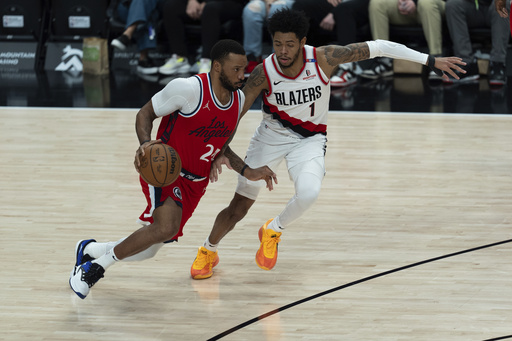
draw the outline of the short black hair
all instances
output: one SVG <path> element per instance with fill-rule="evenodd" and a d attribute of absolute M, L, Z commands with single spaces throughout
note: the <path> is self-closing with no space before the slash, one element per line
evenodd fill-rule
<path fill-rule="evenodd" d="M 242 45 L 236 41 L 231 39 L 224 39 L 219 41 L 213 46 L 211 50 L 210 55 L 212 61 L 218 61 L 222 64 L 225 58 L 231 53 L 242 55 L 247 55 Z"/>
<path fill-rule="evenodd" d="M 273 38 L 276 32 L 288 33 L 290 32 L 295 34 L 300 41 L 307 35 L 309 28 L 309 19 L 303 11 L 298 11 L 287 8 L 280 10 L 276 11 L 268 20 L 268 31 Z"/>

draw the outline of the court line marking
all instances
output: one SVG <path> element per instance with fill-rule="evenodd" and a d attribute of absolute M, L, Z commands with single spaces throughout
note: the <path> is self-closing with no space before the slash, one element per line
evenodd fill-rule
<path fill-rule="evenodd" d="M 502 117 L 510 119 L 512 117 L 512 113 L 452 113 L 448 112 L 444 113 L 430 112 L 401 112 L 379 111 L 352 111 L 330 110 L 328 112 L 331 116 L 332 114 L 341 115 L 354 115 L 352 114 L 371 115 L 415 116 L 419 115 L 438 116 L 452 116 L 483 117 Z M 0 106 L 0 109 L 19 110 L 35 110 L 58 111 L 83 111 L 85 110 L 93 112 L 95 111 L 116 112 L 114 111 L 136 113 L 141 109 L 139 108 L 108 108 L 86 107 L 32 107 L 10 106 Z M 260 109 L 249 109 L 247 113 L 257 114 L 262 112 Z"/>
<path fill-rule="evenodd" d="M 280 312 L 298 305 L 326 295 L 349 287 L 391 274 L 397 272 L 408 269 L 439 260 L 452 257 L 471 252 L 504 244 L 512 242 L 512 239 L 506 240 L 472 248 L 425 260 L 393 269 L 373 275 L 330 289 L 294 302 L 273 310 L 242 323 L 215 336 L 206 341 L 213 341 L 218 340 L 235 332 L 245 327 L 255 323 Z M 485 340 L 484 341 L 500 340 L 512 337 L 512 335 Z"/>

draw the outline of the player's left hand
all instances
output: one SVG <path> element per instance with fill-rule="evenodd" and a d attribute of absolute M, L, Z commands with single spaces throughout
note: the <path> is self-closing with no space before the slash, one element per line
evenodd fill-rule
<path fill-rule="evenodd" d="M 434 67 L 440 70 L 445 72 L 442 77 L 442 78 L 446 80 L 450 80 L 446 72 L 456 79 L 460 79 L 455 72 L 456 71 L 464 74 L 467 72 L 458 65 L 466 66 L 466 64 L 461 58 L 457 57 L 436 57 L 435 60 Z"/>
<path fill-rule="evenodd" d="M 222 172 L 222 165 L 225 164 L 229 169 L 233 169 L 228 158 L 223 154 L 219 155 L 218 155 L 212 163 L 209 177 L 211 183 L 218 181 L 218 177 Z"/>
<path fill-rule="evenodd" d="M 266 184 L 266 188 L 270 190 L 269 191 L 273 190 L 273 182 L 278 183 L 276 174 L 267 166 L 263 166 L 255 169 L 247 167 L 244 172 L 244 176 L 249 180 L 255 181 L 260 180 L 265 180 Z"/>

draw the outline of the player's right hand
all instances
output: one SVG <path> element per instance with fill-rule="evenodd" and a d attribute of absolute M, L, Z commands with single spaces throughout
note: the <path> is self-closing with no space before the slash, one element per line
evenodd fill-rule
<path fill-rule="evenodd" d="M 265 166 L 254 169 L 247 167 L 244 172 L 244 176 L 249 180 L 255 181 L 260 180 L 265 180 L 266 184 L 266 188 L 270 190 L 269 191 L 273 190 L 273 183 L 277 184 L 278 183 L 276 174 L 267 166 Z"/>
<path fill-rule="evenodd" d="M 223 173 L 222 172 L 222 165 L 225 164 L 229 169 L 233 169 L 228 158 L 223 154 L 221 154 L 216 157 L 211 166 L 209 178 L 211 183 L 218 181 L 219 174 Z"/>
<path fill-rule="evenodd" d="M 161 139 L 157 139 L 159 140 L 152 140 L 142 143 L 136 151 L 134 163 L 135 168 L 138 173 L 140 173 L 140 169 L 139 171 L 140 165 L 140 160 L 145 154 L 144 149 L 148 146 L 158 143 L 162 143 Z"/>

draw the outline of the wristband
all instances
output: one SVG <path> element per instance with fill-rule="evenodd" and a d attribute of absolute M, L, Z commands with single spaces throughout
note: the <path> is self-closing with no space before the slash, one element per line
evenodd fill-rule
<path fill-rule="evenodd" d="M 443 76 L 443 71 L 439 69 L 434 66 L 435 64 L 435 57 L 429 54 L 428 57 L 428 65 L 431 69 L 433 71 L 439 76 Z"/>
<path fill-rule="evenodd" d="M 248 166 L 246 163 L 241 170 L 240 173 L 243 177 L 244 173 L 245 170 Z"/>
<path fill-rule="evenodd" d="M 142 142 L 141 141 L 140 146 L 141 146 L 146 143 L 152 141 L 150 140 L 146 140 Z"/>

